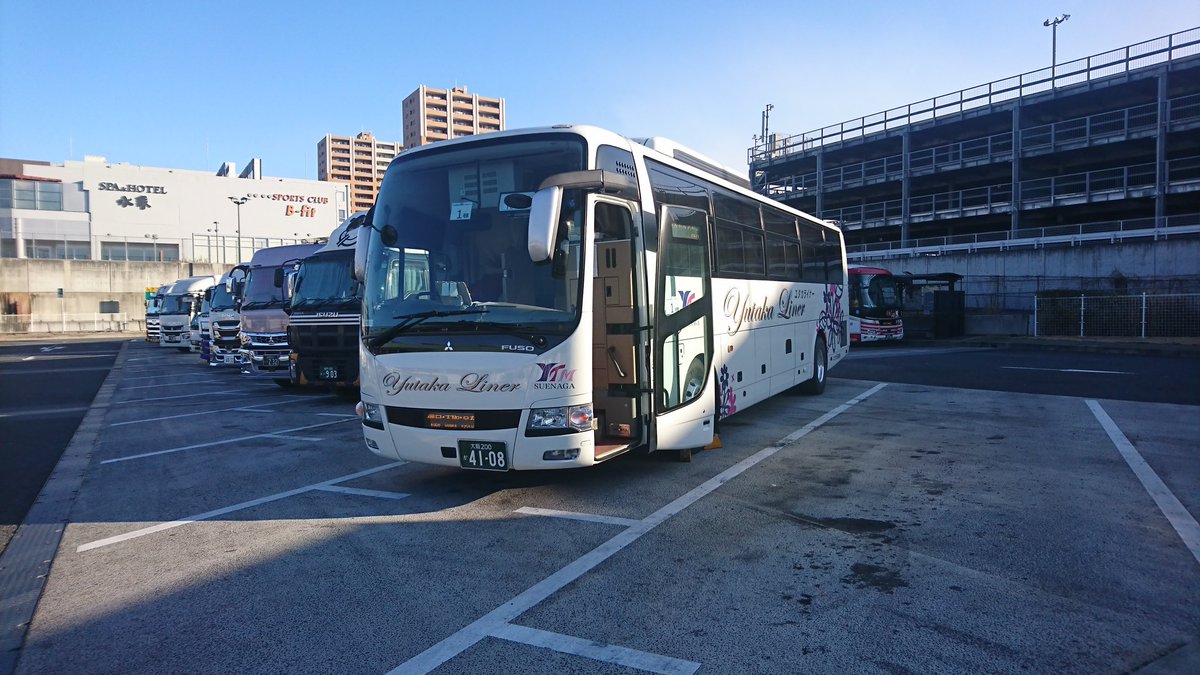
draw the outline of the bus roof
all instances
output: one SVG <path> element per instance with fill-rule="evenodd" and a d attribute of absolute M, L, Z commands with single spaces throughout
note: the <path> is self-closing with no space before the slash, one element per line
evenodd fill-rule
<path fill-rule="evenodd" d="M 357 239 L 357 230 L 365 221 L 366 211 L 360 211 L 353 214 L 332 231 L 327 242 L 315 253 L 323 253 L 341 250 L 354 250 Z"/>

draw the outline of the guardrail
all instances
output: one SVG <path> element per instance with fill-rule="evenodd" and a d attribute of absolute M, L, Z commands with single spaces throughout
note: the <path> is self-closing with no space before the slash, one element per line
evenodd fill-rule
<path fill-rule="evenodd" d="M 126 313 L 75 313 L 58 315 L 48 314 L 12 314 L 0 315 L 0 334 L 35 333 L 122 332 L 141 329 L 144 325 L 144 319 L 130 320 Z"/>

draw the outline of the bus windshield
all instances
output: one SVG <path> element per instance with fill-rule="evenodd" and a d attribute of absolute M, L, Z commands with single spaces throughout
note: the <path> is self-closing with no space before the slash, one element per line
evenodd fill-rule
<path fill-rule="evenodd" d="M 357 304 L 358 300 L 355 294 L 355 283 L 351 275 L 353 260 L 353 249 L 317 255 L 307 259 L 302 263 L 296 279 L 291 305 L 292 309 L 299 309 L 308 306 L 347 306 Z"/>
<path fill-rule="evenodd" d="M 214 311 L 231 310 L 236 308 L 234 298 L 231 293 L 227 291 L 224 284 L 219 284 L 213 288 L 212 297 L 210 303 L 210 311 Z"/>
<path fill-rule="evenodd" d="M 247 274 L 242 309 L 263 309 L 282 306 L 282 290 L 275 285 L 275 271 L 280 268 L 276 266 L 252 267 Z"/>
<path fill-rule="evenodd" d="M 364 339 L 386 343 L 399 332 L 509 332 L 516 330 L 566 334 L 578 321 L 581 260 L 579 249 L 583 204 L 583 193 L 567 189 L 561 209 L 563 220 L 552 260 L 534 263 L 528 253 L 528 198 L 504 199 L 518 192 L 530 196 L 545 178 L 555 174 L 584 169 L 584 144 L 579 138 L 557 135 L 543 138 L 498 141 L 421 152 L 397 158 L 390 167 L 376 203 L 368 255 L 367 285 L 364 289 Z M 385 246 L 379 231 L 393 227 L 397 236 L 394 244 Z"/>
<path fill-rule="evenodd" d="M 865 313 L 896 310 L 901 308 L 898 290 L 894 278 L 888 274 L 852 274 L 850 279 L 851 283 L 851 310 L 856 311 L 860 310 Z"/>

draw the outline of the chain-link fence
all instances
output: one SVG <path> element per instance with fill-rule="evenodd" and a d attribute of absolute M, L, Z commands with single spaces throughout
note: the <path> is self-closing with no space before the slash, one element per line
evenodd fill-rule
<path fill-rule="evenodd" d="M 1120 337 L 1200 337 L 1200 293 L 1186 294 L 1143 294 L 1137 295 L 1112 296 L 1090 295 L 1061 295 L 1036 298 L 1034 314 L 1034 336 Z"/>

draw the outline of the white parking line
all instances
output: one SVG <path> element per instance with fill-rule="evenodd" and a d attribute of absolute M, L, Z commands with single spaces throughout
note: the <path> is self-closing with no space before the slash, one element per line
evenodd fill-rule
<path fill-rule="evenodd" d="M 295 402 L 291 399 L 307 398 L 296 394 L 283 397 L 290 400 L 282 400 L 274 402 L 259 404 L 249 407 L 235 407 L 205 411 L 187 413 L 114 423 L 108 426 L 112 427 L 174 419 L 193 416 L 206 415 L 222 412 L 233 411 L 272 412 L 264 410 L 256 410 L 256 408 L 279 405 Z"/>
<path fill-rule="evenodd" d="M 609 516 L 545 509 L 534 507 L 521 507 L 514 512 L 524 514 L 568 519 L 609 524 L 630 527 L 636 525 L 639 521 L 631 519 Z"/>
<path fill-rule="evenodd" d="M 1054 368 L 1032 367 L 1006 366 L 1001 366 L 1002 369 L 1032 370 L 1039 371 L 1061 372 L 1072 373 L 1097 374 L 1114 374 L 1131 375 L 1136 374 L 1131 372 L 1102 370 L 1076 369 L 1064 369 Z"/>
<path fill-rule="evenodd" d="M 166 386 L 200 385 L 205 386 L 228 386 L 229 383 L 218 380 L 195 380 L 191 381 L 171 381 L 167 383 L 152 384 L 146 385 L 126 386 L 122 385 L 120 389 L 124 391 L 139 389 L 154 388 L 162 388 Z"/>
<path fill-rule="evenodd" d="M 394 462 L 389 464 L 343 476 L 333 479 L 256 499 L 177 520 L 148 527 L 81 545 L 75 551 L 82 552 L 125 541 L 195 522 L 204 520 L 275 501 L 332 485 L 366 476 L 399 466 L 406 462 Z"/>
<path fill-rule="evenodd" d="M 1087 404 L 1126 462 L 1197 561 L 1200 562 L 1200 525 L 1174 495 L 1137 451 L 1129 440 L 1096 400 L 1086 400 Z"/>
<path fill-rule="evenodd" d="M 648 516 L 495 609 L 390 671 L 394 675 L 431 672 L 483 639 L 503 630 L 504 626 L 596 567 L 660 524 L 747 470 L 753 467 L 882 389 L 887 385 L 879 384 L 837 407 L 772 445 L 739 462 Z"/>
<path fill-rule="evenodd" d="M 116 402 L 119 404 L 126 404 L 167 400 L 204 396 L 211 396 L 219 394 L 238 393 L 248 395 L 255 392 L 248 392 L 241 390 L 232 389 L 220 391 L 197 393 L 163 397 L 136 399 Z"/>
<path fill-rule="evenodd" d="M 504 624 L 492 632 L 492 636 L 510 641 L 553 650 L 562 653 L 579 656 L 649 672 L 667 675 L 690 675 L 698 670 L 702 664 L 612 645 L 598 643 L 594 641 L 512 624 Z"/>
<path fill-rule="evenodd" d="M 274 438 L 286 440 L 292 440 L 314 442 L 322 440 L 321 438 L 315 437 L 310 437 L 287 435 L 280 433 L 265 433 L 260 436 L 264 438 Z"/>
<path fill-rule="evenodd" d="M 336 485 L 331 485 L 315 488 L 317 490 L 345 494 L 398 500 L 410 497 L 411 493 L 404 493 L 345 487 Z"/>
<path fill-rule="evenodd" d="M 0 413 L 0 418 L 20 417 L 31 416 L 66 416 L 81 412 L 87 411 L 91 407 L 72 407 L 66 408 L 60 407 L 58 408 L 44 409 L 22 410 L 10 412 Z"/>
<path fill-rule="evenodd" d="M 285 429 L 274 432 L 268 432 L 192 445 L 169 449 L 110 459 L 101 461 L 102 465 L 167 454 L 237 442 L 258 438 L 270 437 L 274 435 L 338 424 L 351 420 L 338 420 L 335 421 Z"/>

